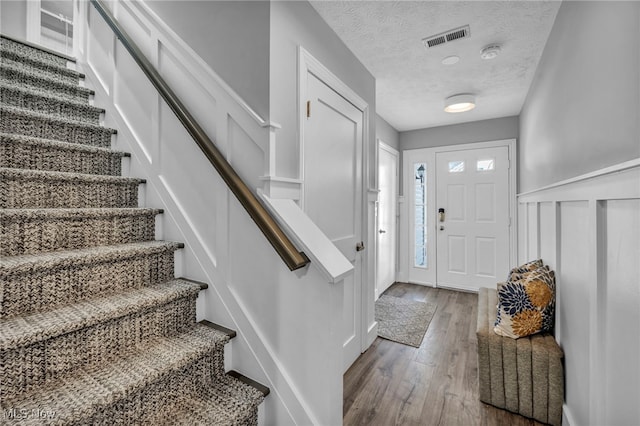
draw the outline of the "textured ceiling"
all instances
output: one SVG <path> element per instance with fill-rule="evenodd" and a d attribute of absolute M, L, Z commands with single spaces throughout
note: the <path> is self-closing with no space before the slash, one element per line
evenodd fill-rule
<path fill-rule="evenodd" d="M 403 131 L 515 115 L 519 114 L 561 1 L 322 1 L 310 1 L 314 8 L 376 78 L 376 112 L 399 131 Z M 458 93 L 473 93 L 477 95 L 477 107 L 471 111 L 452 115 L 443 111 L 444 98 Z M 427 49 L 422 42 L 423 38 L 462 26 L 470 24 L 470 37 Z M 502 53 L 493 60 L 481 60 L 479 53 L 482 48 L 491 43 L 502 44 Z M 460 61 L 454 65 L 442 65 L 441 60 L 449 55 L 459 55 Z"/>

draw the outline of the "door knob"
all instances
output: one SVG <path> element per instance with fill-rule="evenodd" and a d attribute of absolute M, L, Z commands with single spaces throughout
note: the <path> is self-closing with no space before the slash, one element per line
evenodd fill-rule
<path fill-rule="evenodd" d="M 363 251 L 365 249 L 364 242 L 362 241 L 356 244 L 356 251 Z"/>
<path fill-rule="evenodd" d="M 382 234 L 386 233 L 386 230 L 381 229 L 380 228 L 379 233 Z"/>

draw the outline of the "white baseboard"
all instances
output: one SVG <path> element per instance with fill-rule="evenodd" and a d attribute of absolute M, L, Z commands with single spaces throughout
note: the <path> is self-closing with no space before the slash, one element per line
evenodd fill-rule
<path fill-rule="evenodd" d="M 369 348 L 376 338 L 377 337 L 378 323 L 376 320 L 368 329 L 367 331 L 366 342 L 366 348 Z"/>
<path fill-rule="evenodd" d="M 563 404 L 563 415 L 562 422 L 563 426 L 577 426 L 577 424 L 574 420 L 574 418 L 569 408 L 566 404 Z"/>

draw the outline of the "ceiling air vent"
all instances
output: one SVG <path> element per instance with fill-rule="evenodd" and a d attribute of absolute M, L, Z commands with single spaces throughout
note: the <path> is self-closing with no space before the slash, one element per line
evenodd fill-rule
<path fill-rule="evenodd" d="M 421 39 L 426 47 L 429 48 L 433 47 L 460 39 L 470 37 L 470 29 L 469 24 L 465 26 L 461 27 L 428 37 Z"/>

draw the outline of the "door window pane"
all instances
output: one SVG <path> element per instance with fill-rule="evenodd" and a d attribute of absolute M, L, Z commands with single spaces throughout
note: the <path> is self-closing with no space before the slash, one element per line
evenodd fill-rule
<path fill-rule="evenodd" d="M 426 250 L 427 244 L 427 204 L 426 181 L 426 163 L 414 163 L 413 167 L 414 173 L 414 214 L 415 218 L 414 223 L 414 267 L 427 268 L 427 254 Z"/>
<path fill-rule="evenodd" d="M 495 168 L 495 161 L 492 157 L 491 159 L 486 159 L 478 160 L 477 163 L 477 171 L 487 171 L 494 170 Z"/>
<path fill-rule="evenodd" d="M 448 164 L 449 172 L 451 173 L 455 173 L 464 172 L 465 168 L 465 162 L 463 161 L 450 161 Z"/>

